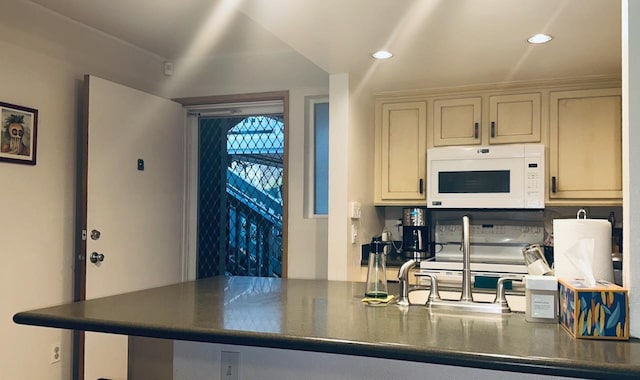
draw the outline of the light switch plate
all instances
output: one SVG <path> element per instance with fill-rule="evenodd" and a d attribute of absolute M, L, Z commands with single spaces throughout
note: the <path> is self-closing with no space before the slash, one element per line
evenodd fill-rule
<path fill-rule="evenodd" d="M 354 202 L 350 202 L 349 209 L 349 215 L 351 219 L 360 219 L 361 215 L 361 204 L 358 202 L 352 201 Z"/>
<path fill-rule="evenodd" d="M 221 351 L 220 364 L 220 380 L 239 380 L 239 352 Z"/>

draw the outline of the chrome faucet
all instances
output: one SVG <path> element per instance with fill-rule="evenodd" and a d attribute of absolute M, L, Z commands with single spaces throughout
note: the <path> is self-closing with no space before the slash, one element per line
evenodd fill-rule
<path fill-rule="evenodd" d="M 506 281 L 521 281 L 523 277 L 513 276 L 504 276 L 497 280 L 496 295 L 494 301 L 490 303 L 484 302 L 474 302 L 473 297 L 471 283 L 472 278 L 470 264 L 470 218 L 466 215 L 462 217 L 462 238 L 461 247 L 463 255 L 462 284 L 461 295 L 459 300 L 444 300 L 440 298 L 438 290 L 438 280 L 436 274 L 428 273 L 417 273 L 416 276 L 425 276 L 430 278 L 430 291 L 426 306 L 433 310 L 458 311 L 458 312 L 487 313 L 502 314 L 512 312 L 506 299 L 504 286 Z M 401 282 L 401 289 L 404 289 Z M 400 300 L 403 298 L 401 294 Z"/>
<path fill-rule="evenodd" d="M 493 302 L 474 302 L 471 283 L 472 279 L 470 260 L 471 251 L 470 236 L 470 220 L 468 215 L 462 216 L 462 231 L 461 248 L 463 256 L 462 281 L 461 295 L 459 300 L 444 300 L 440 298 L 438 287 L 438 281 L 437 274 L 431 273 L 418 272 L 414 275 L 418 277 L 430 277 L 429 295 L 425 306 L 433 310 L 442 310 L 449 311 L 490 313 L 499 314 L 510 313 L 511 310 L 506 299 L 505 286 L 505 281 L 522 281 L 522 277 L 516 276 L 504 276 L 498 279 L 496 290 L 496 296 Z M 397 304 L 401 306 L 410 306 L 409 295 L 411 290 L 428 289 L 425 287 L 416 287 L 410 290 L 408 278 L 410 270 L 414 268 L 420 261 L 420 257 L 414 257 L 403 264 L 398 273 L 398 278 L 400 285 L 400 294 L 397 300 Z"/>

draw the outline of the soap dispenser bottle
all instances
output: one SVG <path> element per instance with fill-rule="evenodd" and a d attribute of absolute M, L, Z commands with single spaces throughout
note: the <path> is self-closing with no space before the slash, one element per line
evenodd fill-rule
<path fill-rule="evenodd" d="M 366 286 L 365 296 L 371 298 L 385 298 L 388 296 L 388 292 L 386 274 L 386 259 L 384 251 L 384 246 L 389 243 L 383 242 L 381 237 L 374 237 L 370 244 L 370 251 L 368 261 L 368 268 Z"/>

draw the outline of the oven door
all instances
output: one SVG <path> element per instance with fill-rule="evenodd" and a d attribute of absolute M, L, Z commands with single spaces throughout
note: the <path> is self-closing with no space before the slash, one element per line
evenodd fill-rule
<path fill-rule="evenodd" d="M 525 208 L 524 189 L 524 158 L 489 158 L 477 159 L 451 159 L 430 161 L 428 188 L 428 207 L 436 208 Z"/>

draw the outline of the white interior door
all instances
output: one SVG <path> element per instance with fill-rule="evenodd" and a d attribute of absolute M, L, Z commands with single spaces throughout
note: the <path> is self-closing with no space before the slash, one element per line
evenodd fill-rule
<path fill-rule="evenodd" d="M 86 183 L 86 299 L 90 299 L 176 283 L 181 280 L 183 215 L 184 203 L 184 132 L 185 114 L 181 104 L 92 76 L 87 76 L 85 86 L 88 93 L 85 121 L 87 150 L 85 171 Z M 84 379 L 127 379 L 127 337 L 107 334 L 85 333 Z"/>

